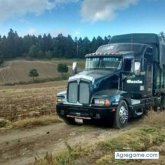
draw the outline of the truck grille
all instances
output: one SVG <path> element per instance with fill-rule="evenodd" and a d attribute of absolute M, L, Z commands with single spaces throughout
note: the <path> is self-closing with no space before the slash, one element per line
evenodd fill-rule
<path fill-rule="evenodd" d="M 81 81 L 83 82 L 80 82 L 79 87 L 79 102 L 82 104 L 88 104 L 89 102 L 89 96 L 90 98 L 89 89 L 89 83 L 85 82 Z"/>
<path fill-rule="evenodd" d="M 69 83 L 68 88 L 68 102 L 73 103 L 77 103 L 78 99 L 78 85 L 76 81 L 74 82 Z"/>
<path fill-rule="evenodd" d="M 88 104 L 90 99 L 90 92 L 89 83 L 84 81 L 80 81 L 79 85 L 77 82 L 78 81 L 73 81 L 75 82 L 69 82 L 68 87 L 68 102 L 72 103 L 76 103 L 78 102 L 82 104 Z"/>

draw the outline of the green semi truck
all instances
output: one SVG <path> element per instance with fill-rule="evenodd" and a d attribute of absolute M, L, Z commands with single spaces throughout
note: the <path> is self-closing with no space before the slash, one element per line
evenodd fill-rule
<path fill-rule="evenodd" d="M 121 128 L 125 126 L 130 118 L 141 116 L 146 113 L 151 107 L 155 110 L 165 108 L 165 39 L 153 33 L 135 33 L 131 34 L 113 36 L 109 44 L 100 46 L 96 51 L 85 56 L 86 59 L 85 70 L 72 76 L 68 80 L 67 89 L 57 94 L 57 101 L 56 108 L 57 114 L 67 122 L 71 124 L 78 123 L 82 123 L 87 120 L 102 120 L 105 122 L 113 122 L 115 128 Z M 76 71 L 76 66 L 74 63 L 74 67 Z"/>

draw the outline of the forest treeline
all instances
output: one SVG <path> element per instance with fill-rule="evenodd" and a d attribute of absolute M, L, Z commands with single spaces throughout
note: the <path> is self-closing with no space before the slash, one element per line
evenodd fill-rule
<path fill-rule="evenodd" d="M 49 34 L 39 35 L 38 36 L 32 35 L 27 35 L 23 37 L 19 36 L 16 31 L 14 31 L 10 29 L 7 36 L 0 36 L 0 58 L 6 59 L 23 58 L 76 58 L 83 58 L 85 54 L 96 51 L 96 49 L 101 45 L 106 44 L 110 41 L 110 36 L 105 37 L 103 38 L 99 36 L 96 39 L 95 37 L 91 40 L 88 39 L 88 37 L 81 38 L 75 38 L 73 39 L 70 35 L 66 36 L 64 36 L 61 34 L 55 37 L 53 37 Z"/>

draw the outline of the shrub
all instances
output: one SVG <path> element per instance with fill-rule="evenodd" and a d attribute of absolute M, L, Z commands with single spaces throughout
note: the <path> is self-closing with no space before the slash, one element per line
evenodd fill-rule
<path fill-rule="evenodd" d="M 68 66 L 65 64 L 60 63 L 59 65 L 58 63 L 57 70 L 58 72 L 62 74 L 63 77 L 63 74 L 68 72 Z"/>
<path fill-rule="evenodd" d="M 60 64 L 62 63 L 58 64 L 57 68 L 58 72 L 62 72 L 67 73 L 68 71 L 68 66 L 65 64 Z"/>
<path fill-rule="evenodd" d="M 38 69 L 31 69 L 29 72 L 29 76 L 33 78 L 33 82 L 34 80 L 34 78 L 39 76 L 39 74 L 37 70 Z"/>

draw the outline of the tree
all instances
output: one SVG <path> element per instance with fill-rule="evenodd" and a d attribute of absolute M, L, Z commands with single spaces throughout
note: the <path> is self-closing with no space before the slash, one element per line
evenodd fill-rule
<path fill-rule="evenodd" d="M 65 37 L 62 33 L 53 38 L 50 34 L 37 35 L 39 36 L 37 36 L 28 34 L 23 37 L 20 37 L 17 32 L 12 29 L 11 28 L 6 36 L 1 36 L 0 34 L 0 57 L 3 57 L 4 60 L 9 59 L 13 59 L 19 57 L 24 57 L 32 59 L 35 58 L 52 58 L 56 57 L 63 58 L 84 58 L 84 55 L 91 52 L 95 52 L 100 45 L 107 44 L 110 40 L 111 36 L 104 37 L 104 40 L 101 36 L 95 37 L 94 37 L 92 41 L 87 38 L 89 37 L 81 38 L 82 37 L 78 38 L 73 39 L 70 35 L 66 36 Z M 165 39 L 165 35 L 163 31 L 159 34 Z"/>
<path fill-rule="evenodd" d="M 36 58 L 40 55 L 39 54 L 40 49 L 38 45 L 32 45 L 29 50 L 28 55 L 28 56 L 32 58 Z"/>
<path fill-rule="evenodd" d="M 53 57 L 53 53 L 51 51 L 47 51 L 46 53 L 45 51 L 45 58 L 50 59 Z"/>
<path fill-rule="evenodd" d="M 53 49 L 52 42 L 52 38 L 50 34 L 46 35 L 45 33 L 43 36 L 43 46 L 40 48 L 42 48 L 44 52 L 49 51 L 51 51 Z"/>
<path fill-rule="evenodd" d="M 61 73 L 62 77 L 63 76 L 65 75 L 63 74 L 68 72 L 68 66 L 65 64 L 60 64 L 62 63 L 58 64 L 57 69 L 58 72 Z"/>
<path fill-rule="evenodd" d="M 105 36 L 104 39 L 104 44 L 109 44 L 111 39 L 111 36 L 109 35 L 107 36 Z"/>
<path fill-rule="evenodd" d="M 97 50 L 98 46 L 96 38 L 95 37 L 92 39 L 91 46 L 91 52 L 95 52 Z"/>
<path fill-rule="evenodd" d="M 81 45 L 80 47 L 79 45 L 79 57 L 77 58 L 84 58 L 84 57 L 86 54 L 91 52 L 91 43 L 89 39 L 87 38 L 89 37 L 85 37 L 82 41 L 82 38 L 80 38 L 78 42 L 80 46 Z"/>
<path fill-rule="evenodd" d="M 71 36 L 69 34 L 65 39 L 65 47 L 64 56 L 67 58 L 71 58 L 75 57 L 76 53 L 77 53 L 76 49 L 73 48 L 75 48 L 75 44 Z"/>
<path fill-rule="evenodd" d="M 65 53 L 65 37 L 61 34 L 59 34 L 55 39 L 54 47 L 55 53 L 57 57 L 64 57 Z"/>
<path fill-rule="evenodd" d="M 31 69 L 29 72 L 29 77 L 32 77 L 33 79 L 34 82 L 34 78 L 39 76 L 39 74 L 37 70 L 38 69 Z"/>
<path fill-rule="evenodd" d="M 18 56 L 21 57 L 23 53 L 22 47 L 23 47 L 22 43 L 22 39 L 18 36 L 17 32 L 12 30 L 11 28 L 10 31 L 9 30 L 8 35 L 5 43 L 6 45 L 6 47 L 5 52 L 7 57 L 10 58 L 14 58 Z"/>

